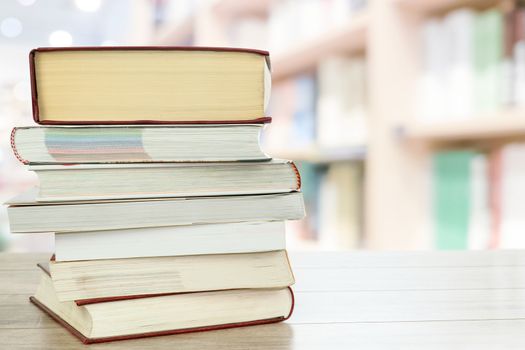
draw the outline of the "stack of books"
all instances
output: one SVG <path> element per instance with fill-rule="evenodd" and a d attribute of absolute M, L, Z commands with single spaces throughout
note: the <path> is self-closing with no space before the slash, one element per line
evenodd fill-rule
<path fill-rule="evenodd" d="M 32 302 L 46 312 L 84 342 L 89 343 L 250 325 L 282 321 L 289 317 L 293 308 L 293 276 L 285 248 L 285 220 L 300 219 L 305 215 L 299 174 L 293 162 L 269 159 L 259 148 L 259 133 L 270 118 L 264 117 L 271 84 L 269 55 L 264 51 L 217 48 L 170 48 L 122 47 L 118 48 L 46 48 L 33 50 L 30 55 L 34 119 L 45 126 L 15 128 L 11 136 L 15 156 L 39 176 L 40 186 L 9 201 L 8 213 L 12 233 L 55 232 L 56 253 L 48 263 L 40 264 L 42 278 Z"/>

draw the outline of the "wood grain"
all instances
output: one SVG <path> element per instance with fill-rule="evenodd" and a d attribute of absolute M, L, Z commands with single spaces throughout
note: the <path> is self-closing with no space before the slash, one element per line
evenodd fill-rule
<path fill-rule="evenodd" d="M 440 349 L 444 348 L 509 349 L 521 349 L 525 347 L 525 252 L 513 251 L 495 252 L 359 253 L 313 253 L 289 254 L 296 273 L 296 310 L 291 319 L 285 323 L 209 332 L 91 345 L 91 349 L 294 349 L 353 349 Z M 26 300 L 36 287 L 40 273 L 34 264 L 48 259 L 50 254 L 0 254 L 0 349 L 78 349 L 86 347 L 56 323 Z"/>

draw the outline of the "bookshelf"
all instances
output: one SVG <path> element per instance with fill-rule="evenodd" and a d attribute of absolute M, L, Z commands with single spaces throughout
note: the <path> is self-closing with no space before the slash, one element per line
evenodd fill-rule
<path fill-rule="evenodd" d="M 315 72 L 320 62 L 333 55 L 365 57 L 367 80 L 367 109 L 368 139 L 366 146 L 325 148 L 315 145 L 298 149 L 291 147 L 269 148 L 265 150 L 272 156 L 291 159 L 324 167 L 343 162 L 361 162 L 365 168 L 363 211 L 365 229 L 362 246 L 371 249 L 410 249 L 417 250 L 433 248 L 431 214 L 430 169 L 436 145 L 448 146 L 477 144 L 489 149 L 495 144 L 525 137 L 525 110 L 521 108 L 509 108 L 459 121 L 445 121 L 433 124 L 423 123 L 415 112 L 414 103 L 417 97 L 423 62 L 421 35 L 425 19 L 435 16 L 441 17 L 456 9 L 469 8 L 480 10 L 495 6 L 501 7 L 509 2 L 505 0 L 368 0 L 365 10 L 351 16 L 348 21 L 272 55 L 273 83 L 276 87 L 292 79 Z M 209 36 L 196 35 L 194 45 L 228 45 L 227 34 L 232 18 L 254 18 L 271 21 L 273 1 L 250 1 L 220 0 L 208 9 L 198 9 L 193 16 L 193 32 L 199 34 L 199 24 L 212 17 L 216 32 Z M 317 247 L 314 241 L 306 240 L 303 245 L 313 249 Z M 169 44 L 179 44 L 172 40 Z"/>
<path fill-rule="evenodd" d="M 419 140 L 430 142 L 443 142 L 474 141 L 523 137 L 525 134 L 525 110 L 519 109 L 511 109 L 495 113 L 476 116 L 469 120 L 438 123 L 414 123 L 405 128 L 402 128 L 402 135 L 410 139 Z"/>

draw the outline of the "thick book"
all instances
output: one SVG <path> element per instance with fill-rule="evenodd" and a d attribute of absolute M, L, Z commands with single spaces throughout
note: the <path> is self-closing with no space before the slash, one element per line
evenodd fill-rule
<path fill-rule="evenodd" d="M 285 250 L 268 252 L 229 254 L 220 254 L 185 256 L 74 261 L 68 262 L 57 262 L 53 258 L 50 262 L 49 267 L 57 297 L 61 301 L 92 299 L 120 296 L 140 296 L 165 293 L 179 293 L 250 288 L 283 288 L 294 284 L 294 278 Z"/>
<path fill-rule="evenodd" d="M 148 257 L 192 255 L 242 253 L 272 251 L 285 249 L 285 225 L 283 221 L 268 221 L 266 222 L 254 222 L 211 224 L 115 230 L 84 232 L 62 233 L 55 235 L 55 261 L 69 261 Z"/>
<path fill-rule="evenodd" d="M 83 201 L 53 203 L 36 201 L 36 189 L 32 189 L 8 202 L 8 211 L 11 233 L 95 231 L 132 228 L 174 226 L 195 224 L 239 222 L 268 220 L 272 221 L 301 219 L 305 215 L 302 194 L 298 192 L 275 194 L 174 198 Z"/>
<path fill-rule="evenodd" d="M 299 173 L 294 163 L 282 160 L 273 160 L 265 162 L 198 163 L 144 164 L 94 164 L 72 165 L 32 165 L 28 169 L 36 172 L 40 183 L 37 201 L 47 201 L 51 202 L 85 200 L 143 198 L 178 197 L 280 193 L 299 190 L 301 183 Z"/>
<path fill-rule="evenodd" d="M 98 163 L 138 163 L 161 162 L 184 162 L 266 160 L 270 158 L 262 152 L 259 142 L 262 124 L 233 125 L 219 125 L 211 125 L 131 126 L 80 126 L 22 127 L 14 128 L 11 134 L 11 146 L 16 157 L 24 164 L 67 164 Z"/>
<path fill-rule="evenodd" d="M 210 330 L 214 330 L 278 322 L 288 319 L 292 314 L 294 303 L 293 291 L 289 288 L 273 289 L 248 289 L 150 296 L 146 298 L 118 299 L 105 299 L 80 304 L 73 301 L 62 302 L 58 300 L 51 279 L 46 273 L 42 273 L 41 280 L 35 295 L 29 300 L 84 343 L 96 343 Z"/>
<path fill-rule="evenodd" d="M 267 51 L 233 48 L 203 47 L 75 47 L 71 48 L 40 48 L 30 51 L 30 62 L 33 116 L 36 122 L 42 124 L 145 124 L 198 123 L 242 123 L 267 122 L 271 119 L 264 116 L 270 93 L 271 79 L 269 55 Z"/>

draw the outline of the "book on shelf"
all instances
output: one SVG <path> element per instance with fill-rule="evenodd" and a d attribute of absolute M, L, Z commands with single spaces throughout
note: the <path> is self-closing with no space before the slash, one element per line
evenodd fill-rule
<path fill-rule="evenodd" d="M 469 217 L 471 208 L 470 197 L 471 174 L 470 169 L 471 162 L 475 155 L 474 151 L 464 150 L 459 150 L 455 151 L 443 151 L 436 154 L 433 160 L 433 202 L 435 226 L 435 234 L 436 244 L 439 249 L 466 249 L 468 240 Z"/>
<path fill-rule="evenodd" d="M 363 229 L 363 216 L 362 209 L 363 197 L 362 193 L 363 185 L 363 171 L 362 164 L 345 162 L 332 164 L 321 178 L 318 214 L 318 237 L 320 245 L 323 249 L 335 250 L 356 249 L 360 247 Z"/>
<path fill-rule="evenodd" d="M 525 143 L 511 143 L 502 147 L 500 151 L 500 166 L 501 175 L 500 188 L 496 191 L 499 195 L 500 222 L 498 244 L 498 248 L 509 249 L 521 249 L 525 248 L 525 237 L 522 230 L 525 226 L 525 205 L 523 201 L 525 194 L 525 185 L 523 181 L 525 177 Z"/>
<path fill-rule="evenodd" d="M 267 193 L 281 193 L 299 190 L 301 182 L 297 168 L 291 161 L 272 160 L 265 162 L 202 163 L 124 164 L 45 165 L 33 165 L 28 168 L 37 174 L 40 183 L 37 200 L 50 202 L 107 199 L 148 198 L 235 195 Z"/>
<path fill-rule="evenodd" d="M 525 107 L 525 5 L 523 4 L 515 9 L 514 26 L 515 42 L 513 48 L 514 70 L 513 93 L 515 104 L 520 107 Z"/>
<path fill-rule="evenodd" d="M 270 158 L 260 149 L 259 140 L 263 125 L 259 124 L 243 125 L 212 125 L 142 126 L 86 126 L 18 127 L 13 129 L 11 136 L 11 145 L 14 153 L 23 164 L 41 164 L 124 163 L 180 162 L 259 160 L 266 160 Z"/>
<path fill-rule="evenodd" d="M 50 203 L 36 201 L 36 191 L 33 189 L 9 201 L 8 213 L 10 220 L 11 233 L 92 231 L 133 228 L 170 226 L 211 223 L 240 222 L 266 220 L 290 220 L 299 219 L 304 216 L 304 206 L 301 192 L 277 194 L 177 198 L 158 198 L 148 199 L 81 201 Z"/>
<path fill-rule="evenodd" d="M 58 299 L 64 301 L 103 298 L 108 297 L 139 296 L 164 293 L 173 293 L 250 288 L 278 288 L 290 286 L 295 282 L 285 250 L 251 253 L 193 255 L 120 259 L 113 259 L 57 262 L 53 258 L 48 265 Z"/>
<path fill-rule="evenodd" d="M 286 249 L 285 244 L 285 227 L 283 221 L 262 221 L 260 222 L 245 222 L 178 226 L 99 231 L 60 233 L 55 234 L 55 261 L 70 261 L 147 257 L 193 255 L 246 253 L 282 250 Z"/>
<path fill-rule="evenodd" d="M 95 343 L 200 331 L 221 329 L 279 322 L 291 316 L 294 304 L 293 291 L 289 288 L 263 289 L 240 289 L 220 291 L 209 291 L 194 293 L 172 293 L 132 299 L 110 298 L 81 302 L 69 301 L 59 301 L 53 283 L 48 273 L 42 272 L 40 283 L 34 296 L 31 301 L 84 343 Z"/>
<path fill-rule="evenodd" d="M 269 55 L 267 51 L 229 48 L 199 47 L 76 47 L 72 48 L 41 48 L 31 51 L 30 58 L 33 116 L 35 121 L 42 124 L 106 124 L 243 123 L 266 122 L 270 120 L 264 113 L 269 99 L 271 82 Z"/>
<path fill-rule="evenodd" d="M 474 55 L 475 87 L 474 91 L 475 97 L 475 107 L 476 112 L 492 112 L 497 110 L 503 106 L 501 93 L 502 81 L 501 83 L 502 75 L 501 64 L 503 60 L 503 15 L 501 11 L 495 9 L 491 9 L 481 13 L 476 17 L 474 27 Z"/>
<path fill-rule="evenodd" d="M 366 82 L 366 64 L 364 58 L 355 57 L 351 58 L 335 57 L 322 61 L 317 69 L 318 87 L 317 118 L 316 127 L 317 143 L 322 147 L 363 146 L 366 142 Z"/>

